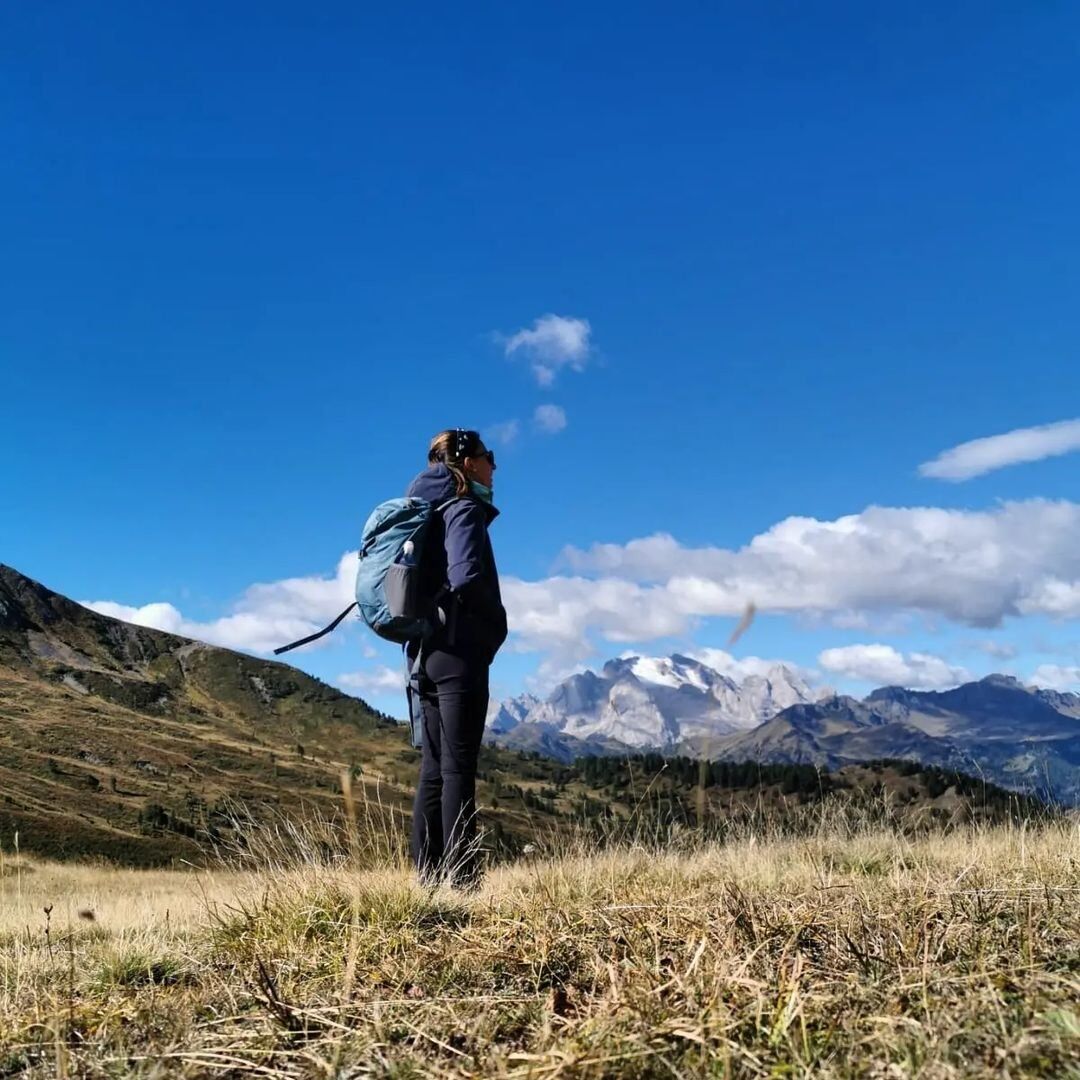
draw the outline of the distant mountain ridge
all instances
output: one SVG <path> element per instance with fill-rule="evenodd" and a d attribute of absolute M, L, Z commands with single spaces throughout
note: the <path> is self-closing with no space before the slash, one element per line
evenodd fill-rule
<path fill-rule="evenodd" d="M 714 756 L 729 761 L 751 759 L 762 762 L 804 763 L 830 769 L 880 757 L 911 760 L 984 777 L 1003 787 L 1023 791 L 1071 805 L 1080 804 L 1080 696 L 1032 688 L 1006 676 L 994 675 L 947 691 L 930 692 L 888 688 L 879 689 L 860 702 L 844 697 L 784 711 L 754 730 L 723 742 Z"/>
<path fill-rule="evenodd" d="M 566 760 L 589 754 L 613 754 L 652 749 L 724 761 L 814 765 L 828 770 L 877 759 L 903 759 L 982 776 L 1004 787 L 1080 805 L 1080 695 L 1026 686 L 1010 676 L 995 675 L 945 691 L 919 691 L 890 686 L 876 690 L 861 701 L 811 687 L 789 667 L 780 664 L 763 674 L 736 681 L 686 656 L 665 658 L 628 657 L 606 663 L 600 674 L 587 672 L 569 677 L 542 702 L 534 697 L 520 697 L 493 709 L 489 738 L 500 745 L 532 749 Z"/>

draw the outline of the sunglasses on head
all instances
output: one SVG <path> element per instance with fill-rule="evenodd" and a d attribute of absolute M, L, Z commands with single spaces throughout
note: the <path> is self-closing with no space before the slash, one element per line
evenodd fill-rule
<path fill-rule="evenodd" d="M 494 450 L 470 451 L 466 448 L 471 440 L 480 440 L 478 434 L 464 429 L 457 429 L 457 437 L 456 456 L 460 461 L 466 457 L 474 457 L 485 458 L 494 470 L 496 466 Z"/>

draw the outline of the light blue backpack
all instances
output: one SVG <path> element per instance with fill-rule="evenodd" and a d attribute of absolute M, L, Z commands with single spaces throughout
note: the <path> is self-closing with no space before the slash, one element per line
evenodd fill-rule
<path fill-rule="evenodd" d="M 424 548 L 435 516 L 456 499 L 437 505 L 419 498 L 406 497 L 384 501 L 372 511 L 363 529 L 355 588 L 356 599 L 326 627 L 316 633 L 274 650 L 278 655 L 314 641 L 333 631 L 355 607 L 368 627 L 385 640 L 401 644 L 427 638 L 434 628 L 440 597 L 423 597 L 420 592 L 421 566 Z M 419 650 L 412 664 L 407 664 L 406 688 L 413 745 L 421 745 L 418 683 L 421 655 Z"/>
<path fill-rule="evenodd" d="M 372 511 L 363 529 L 355 588 L 356 599 L 326 627 L 316 633 L 274 650 L 276 656 L 320 638 L 334 630 L 353 609 L 357 608 L 363 622 L 383 639 L 400 644 L 427 637 L 432 630 L 437 598 L 420 596 L 420 569 L 425 544 L 433 518 L 455 500 L 436 505 L 420 498 L 406 497 L 384 501 Z"/>
<path fill-rule="evenodd" d="M 428 636 L 432 629 L 438 597 L 420 596 L 420 568 L 432 518 L 456 500 L 451 499 L 437 506 L 423 499 L 408 497 L 383 502 L 370 514 L 363 531 L 355 590 L 360 617 L 379 636 L 392 642 L 403 643 Z"/>

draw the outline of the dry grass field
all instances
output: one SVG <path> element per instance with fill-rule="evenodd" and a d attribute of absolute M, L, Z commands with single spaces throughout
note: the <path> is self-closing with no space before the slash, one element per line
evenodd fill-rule
<path fill-rule="evenodd" d="M 226 871 L 134 871 L 37 863 L 5 854 L 0 909 L 0 1076 L 41 1077 L 926 1077 L 1080 1077 L 1080 827 L 1068 820 L 1027 827 L 970 828 L 912 838 L 823 814 L 819 828 L 801 837 L 732 835 L 722 845 L 676 834 L 665 849 L 633 844 L 532 853 L 525 861 L 493 870 L 477 893 L 466 895 L 417 888 L 391 844 L 357 849 L 352 864 L 320 864 L 315 848 L 272 839 L 251 868 Z"/>

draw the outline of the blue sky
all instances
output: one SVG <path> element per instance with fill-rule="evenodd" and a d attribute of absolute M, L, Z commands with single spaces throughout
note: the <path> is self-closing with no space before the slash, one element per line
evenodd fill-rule
<path fill-rule="evenodd" d="M 0 17 L 0 198 L 4 206 L 0 359 L 4 370 L 2 560 L 69 595 L 169 627 L 254 649 L 336 613 L 351 568 L 333 575 L 372 505 L 400 492 L 422 462 L 428 436 L 443 426 L 519 425 L 500 450 L 494 539 L 516 632 L 493 677 L 501 694 L 629 649 L 650 653 L 721 648 L 747 599 L 761 611 L 733 658 L 786 658 L 854 691 L 896 675 L 926 686 L 1002 668 L 1064 685 L 1080 680 L 1077 458 L 1059 453 L 956 480 L 920 474 L 919 466 L 958 444 L 1080 416 L 1080 148 L 1079 11 L 1064 4 L 572 5 L 361 5 L 58 3 L 9 6 Z M 395 657 L 352 627 L 295 662 L 398 712 L 384 669 Z M 1075 442 L 1069 430 L 1018 437 L 1028 457 Z M 565 428 L 543 431 L 537 408 L 561 409 Z"/>

